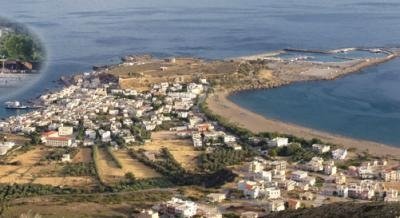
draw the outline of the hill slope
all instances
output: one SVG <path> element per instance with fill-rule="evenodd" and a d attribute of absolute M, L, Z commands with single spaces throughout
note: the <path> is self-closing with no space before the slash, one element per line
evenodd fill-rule
<path fill-rule="evenodd" d="M 320 207 L 314 208 L 301 209 L 293 211 L 284 211 L 277 213 L 272 214 L 267 217 L 270 218 L 293 218 L 291 217 L 302 218 L 316 217 L 323 218 L 350 217 L 354 218 L 363 217 L 383 217 L 387 218 L 394 217 L 400 217 L 400 203 L 392 203 L 376 202 L 371 203 L 341 203 L 325 205 Z"/>

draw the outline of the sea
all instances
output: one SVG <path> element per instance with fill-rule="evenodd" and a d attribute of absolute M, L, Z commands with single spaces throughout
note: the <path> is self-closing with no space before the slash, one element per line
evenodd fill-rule
<path fill-rule="evenodd" d="M 194 56 L 209 59 L 217 59 L 256 54 L 286 48 L 315 49 L 321 50 L 354 47 L 400 47 L 400 2 L 396 0 L 287 0 L 283 1 L 267 0 L 148 0 L 144 1 L 128 0 L 92 0 L 88 1 L 76 0 L 1 0 L 0 16 L 26 24 L 41 37 L 48 50 L 47 66 L 43 69 L 40 79 L 21 87 L 0 89 L 0 103 L 9 100 L 28 100 L 59 86 L 58 79 L 62 76 L 91 70 L 92 65 L 117 63 L 123 55 L 150 53 L 156 56 Z M 267 90 L 246 91 L 231 96 L 230 99 L 241 106 L 265 116 L 351 137 L 376 141 L 400 147 L 400 60 L 395 60 L 381 65 L 372 67 L 334 81 L 323 81 L 299 83 L 275 89 Z M 4 118 L 24 112 L 4 109 L 0 106 L 0 117 Z"/>

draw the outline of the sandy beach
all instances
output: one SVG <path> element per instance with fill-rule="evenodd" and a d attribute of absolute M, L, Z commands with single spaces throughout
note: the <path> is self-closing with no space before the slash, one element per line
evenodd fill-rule
<path fill-rule="evenodd" d="M 359 151 L 367 150 L 372 154 L 377 156 L 396 155 L 400 155 L 400 148 L 398 148 L 374 142 L 350 138 L 325 132 L 277 120 L 269 119 L 265 117 L 243 108 L 230 101 L 227 97 L 229 96 L 229 92 L 225 91 L 217 91 L 209 96 L 207 99 L 207 103 L 210 110 L 214 113 L 224 117 L 234 123 L 236 123 L 240 126 L 248 129 L 254 132 L 260 132 L 264 131 L 269 132 L 275 132 L 289 134 L 308 139 L 317 138 L 325 142 L 340 145 L 349 148 L 355 148 Z"/>

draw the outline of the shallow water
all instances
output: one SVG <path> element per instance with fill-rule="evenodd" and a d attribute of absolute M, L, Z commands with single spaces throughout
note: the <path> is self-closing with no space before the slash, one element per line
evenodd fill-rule
<path fill-rule="evenodd" d="M 367 69 L 360 73 L 351 75 L 334 81 L 319 81 L 300 83 L 274 89 L 243 92 L 230 96 L 230 99 L 236 103 L 262 115 L 273 118 L 347 136 L 375 141 L 393 145 L 400 146 L 400 87 L 399 82 L 400 78 L 400 74 L 399 70 L 400 60 L 397 59 L 393 61 L 380 66 Z"/>

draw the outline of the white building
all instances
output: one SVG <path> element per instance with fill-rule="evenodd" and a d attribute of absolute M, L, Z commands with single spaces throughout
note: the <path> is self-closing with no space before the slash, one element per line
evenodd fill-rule
<path fill-rule="evenodd" d="M 85 131 L 85 137 L 89 139 L 95 140 L 96 138 L 96 132 L 93 130 L 89 129 Z"/>
<path fill-rule="evenodd" d="M 285 210 L 285 206 L 284 201 L 280 200 L 274 200 L 267 203 L 266 211 L 270 213 L 272 212 L 276 212 Z"/>
<path fill-rule="evenodd" d="M 13 142 L 4 142 L 0 143 L 0 155 L 4 155 L 11 149 L 15 146 L 15 143 Z"/>
<path fill-rule="evenodd" d="M 63 154 L 62 158 L 61 159 L 62 162 L 70 162 L 71 161 L 70 156 L 70 154 Z"/>
<path fill-rule="evenodd" d="M 259 179 L 261 179 L 266 182 L 271 182 L 272 180 L 272 172 L 270 171 L 260 171 L 262 172 L 258 172 L 255 177 Z"/>
<path fill-rule="evenodd" d="M 385 202 L 398 202 L 399 200 L 398 195 L 398 191 L 394 189 L 391 189 L 387 191 L 386 190 L 385 195 L 386 195 L 384 199 Z"/>
<path fill-rule="evenodd" d="M 327 161 L 324 165 L 324 173 L 327 175 L 335 175 L 337 172 L 337 167 L 335 165 L 333 161 Z"/>
<path fill-rule="evenodd" d="M 281 194 L 280 189 L 273 187 L 269 187 L 271 188 L 267 188 L 264 190 L 265 196 L 268 199 L 277 199 L 281 197 Z"/>
<path fill-rule="evenodd" d="M 105 132 L 101 134 L 101 138 L 102 142 L 110 142 L 111 140 L 111 132 L 109 131 L 105 131 Z"/>
<path fill-rule="evenodd" d="M 278 137 L 273 139 L 269 141 L 268 142 L 268 146 L 273 147 L 280 147 L 287 146 L 289 144 L 289 140 L 288 138 L 284 138 Z"/>
<path fill-rule="evenodd" d="M 136 217 L 139 218 L 159 218 L 159 216 L 158 212 L 155 211 L 151 209 L 149 210 L 142 210 L 140 214 Z"/>
<path fill-rule="evenodd" d="M 349 190 L 347 186 L 342 185 L 338 185 L 336 191 L 338 196 L 341 197 L 347 198 L 348 196 L 348 192 Z"/>
<path fill-rule="evenodd" d="M 207 195 L 207 197 L 208 201 L 213 202 L 221 202 L 226 199 L 226 194 L 220 193 L 211 193 Z"/>
<path fill-rule="evenodd" d="M 256 173 L 262 172 L 264 170 L 264 166 L 263 163 L 262 163 L 258 161 L 253 161 L 249 163 L 249 172 Z"/>
<path fill-rule="evenodd" d="M 224 143 L 235 142 L 236 141 L 236 137 L 232 135 L 224 135 Z"/>
<path fill-rule="evenodd" d="M 322 171 L 324 168 L 323 163 L 323 159 L 320 157 L 313 157 L 309 162 L 305 164 L 304 169 L 305 167 L 305 170 L 316 172 Z"/>
<path fill-rule="evenodd" d="M 238 182 L 238 190 L 244 191 L 243 192 L 243 194 L 248 197 L 252 199 L 255 199 L 259 197 L 261 188 L 259 184 L 257 182 L 245 180 L 242 180 Z"/>
<path fill-rule="evenodd" d="M 193 146 L 197 148 L 202 147 L 203 145 L 202 138 L 200 133 L 193 133 L 192 136 Z"/>
<path fill-rule="evenodd" d="M 291 173 L 291 179 L 297 182 L 299 182 L 311 185 L 311 186 L 315 185 L 316 180 L 315 177 L 313 177 L 309 176 L 307 172 L 298 170 Z"/>
<path fill-rule="evenodd" d="M 330 146 L 326 145 L 318 144 L 313 144 L 312 147 L 313 150 L 316 151 L 321 154 L 326 153 L 330 151 Z"/>
<path fill-rule="evenodd" d="M 338 160 L 344 160 L 346 158 L 348 151 L 347 153 L 347 149 L 337 149 L 332 151 L 332 155 L 333 159 Z"/>
<path fill-rule="evenodd" d="M 159 208 L 159 212 L 163 214 L 163 215 L 175 217 L 183 217 L 188 218 L 193 216 L 196 215 L 198 207 L 196 203 L 191 201 L 185 201 L 181 199 L 177 198 L 172 198 L 171 200 L 165 203 L 161 204 Z"/>

